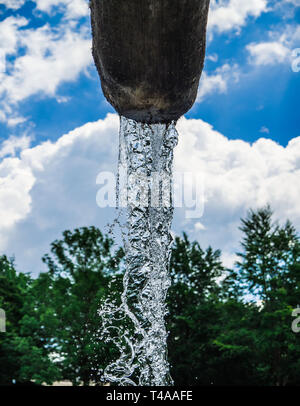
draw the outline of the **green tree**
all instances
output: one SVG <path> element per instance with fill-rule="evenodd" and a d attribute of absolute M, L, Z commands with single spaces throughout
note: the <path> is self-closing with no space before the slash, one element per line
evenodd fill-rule
<path fill-rule="evenodd" d="M 237 254 L 240 259 L 236 264 L 237 268 L 236 276 L 238 277 L 237 281 L 243 289 L 244 293 L 250 293 L 257 297 L 265 303 L 269 305 L 277 300 L 281 301 L 281 297 L 276 298 L 281 288 L 288 288 L 290 294 L 297 291 L 296 295 L 299 299 L 299 274 L 295 272 L 299 265 L 299 238 L 295 229 L 292 224 L 288 221 L 282 226 L 272 220 L 273 214 L 269 205 L 265 207 L 256 211 L 250 210 L 246 218 L 241 220 L 243 225 L 240 228 L 243 233 L 242 245 L 243 251 Z"/>
<path fill-rule="evenodd" d="M 169 359 L 171 366 L 171 374 L 176 384 L 186 385 L 211 384 L 212 375 L 209 365 L 209 359 L 217 353 L 212 342 L 218 328 L 219 311 L 218 302 L 219 286 L 217 282 L 223 271 L 220 256 L 220 250 L 214 251 L 210 246 L 205 252 L 197 242 L 190 242 L 186 234 L 183 234 L 183 238 L 176 237 L 172 251 L 170 267 L 172 282 L 168 297 L 169 314 L 168 321 L 169 336 L 168 345 Z"/>
<path fill-rule="evenodd" d="M 169 319 L 169 355 L 172 367 L 172 374 L 176 384 L 199 385 L 292 385 L 300 383 L 300 348 L 299 337 L 291 331 L 292 311 L 300 301 L 299 291 L 300 249 L 299 240 L 296 230 L 288 220 L 282 227 L 272 220 L 272 212 L 269 206 L 257 211 L 250 211 L 242 223 L 241 229 L 243 233 L 242 250 L 238 255 L 240 259 L 232 270 L 223 268 L 220 259 L 220 252 L 210 249 L 203 251 L 197 242 L 190 243 L 186 235 L 181 239 L 176 239 L 171 258 L 171 271 L 173 282 L 169 295 L 170 314 Z"/>
<path fill-rule="evenodd" d="M 122 250 L 112 253 L 113 241 L 102 234 L 100 230 L 95 227 L 83 227 L 70 231 L 65 231 L 61 240 L 54 241 L 51 245 L 51 254 L 44 256 L 43 260 L 48 267 L 48 272 L 40 274 L 39 278 L 34 282 L 32 291 L 35 298 L 35 305 L 32 312 L 28 317 L 28 328 L 42 339 L 49 354 L 60 369 L 62 378 L 69 380 L 75 385 L 80 384 L 88 385 L 90 382 L 99 383 L 101 378 L 101 371 L 112 358 L 114 349 L 109 346 L 99 339 L 101 328 L 101 319 L 98 313 L 101 301 L 109 294 L 112 275 L 118 274 L 119 264 L 123 255 Z"/>
<path fill-rule="evenodd" d="M 16 348 L 15 341 L 19 333 L 19 322 L 22 317 L 22 310 L 24 299 L 24 291 L 26 288 L 28 281 L 26 277 L 22 275 L 18 276 L 15 269 L 13 259 L 8 259 L 5 255 L 0 257 L 0 307 L 6 312 L 6 332 L 0 332 L 0 384 L 11 384 L 13 380 L 19 380 L 20 370 L 20 355 Z"/>
<path fill-rule="evenodd" d="M 255 344 L 252 352 L 257 360 L 257 369 L 260 375 L 260 383 L 271 385 L 285 385 L 300 381 L 300 370 L 299 365 L 300 347 L 299 338 L 291 329 L 292 318 L 291 313 L 300 301 L 300 247 L 299 238 L 293 225 L 288 221 L 282 226 L 273 221 L 272 209 L 268 206 L 256 211 L 250 210 L 246 218 L 242 220 L 241 229 L 243 233 L 242 246 L 243 250 L 238 255 L 240 259 L 237 263 L 235 271 L 231 273 L 230 277 L 240 287 L 244 297 L 252 293 L 252 301 L 260 306 L 257 320 Z"/>
<path fill-rule="evenodd" d="M 30 289 L 32 281 L 29 275 L 16 272 L 13 259 L 8 259 L 5 255 L 0 258 L 0 307 L 6 312 L 6 333 L 0 333 L 0 384 L 6 384 L 30 382 L 40 383 L 43 382 L 49 382 L 49 374 L 55 376 L 56 371 L 43 346 L 39 338 L 27 333 L 23 323 L 28 316 L 27 311 L 32 304 L 31 300 Z"/>
<path fill-rule="evenodd" d="M 214 336 L 211 337 L 214 352 L 209 360 L 209 364 L 212 378 L 211 382 L 216 385 L 262 385 L 261 378 L 257 369 L 258 356 L 255 345 L 257 337 L 257 328 L 259 324 L 259 310 L 255 304 L 245 303 L 235 298 L 228 298 L 227 300 L 219 302 L 219 316 L 215 321 L 217 325 L 214 331 Z"/>

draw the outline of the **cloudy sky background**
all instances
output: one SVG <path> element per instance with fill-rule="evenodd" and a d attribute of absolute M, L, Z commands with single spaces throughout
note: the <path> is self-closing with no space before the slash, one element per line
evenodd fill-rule
<path fill-rule="evenodd" d="M 91 36 L 87 0 L 0 0 L 0 253 L 15 255 L 18 269 L 36 274 L 43 269 L 41 258 L 49 249 L 50 243 L 61 235 L 63 230 L 85 225 L 96 225 L 102 228 L 113 216 L 113 209 L 100 209 L 96 203 L 97 186 L 96 179 L 100 171 L 116 171 L 119 120 L 102 95 L 98 76 L 91 57 Z M 207 57 L 196 104 L 178 123 L 180 139 L 175 155 L 175 171 L 203 173 L 205 181 L 205 211 L 200 219 L 185 219 L 185 209 L 177 209 L 173 229 L 178 235 L 184 230 L 204 247 L 210 244 L 215 248 L 222 248 L 225 265 L 232 265 L 240 236 L 238 229 L 240 219 L 248 210 L 270 203 L 280 221 L 290 218 L 300 231 L 300 123 L 299 106 L 300 72 L 295 72 L 298 65 L 296 48 L 300 48 L 300 0 L 212 0 L 208 28 Z"/>

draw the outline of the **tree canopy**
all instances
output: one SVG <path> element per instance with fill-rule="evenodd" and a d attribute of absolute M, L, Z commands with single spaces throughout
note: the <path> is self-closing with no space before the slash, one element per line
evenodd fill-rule
<path fill-rule="evenodd" d="M 246 217 L 241 220 L 241 248 L 237 255 L 238 259 L 231 270 L 223 266 L 221 251 L 210 247 L 203 249 L 198 241 L 190 241 L 187 235 L 177 236 L 173 245 L 170 266 L 172 284 L 168 296 L 169 314 L 166 321 L 169 332 L 168 349 L 172 376 L 176 384 L 183 385 L 300 385 L 300 336 L 292 330 L 292 312 L 300 303 L 300 245 L 299 236 L 293 225 L 288 220 L 282 225 L 275 221 L 271 208 L 267 206 L 261 209 L 249 211 Z M 105 342 L 102 337 L 102 321 L 98 313 L 101 303 L 107 299 L 119 298 L 122 290 L 123 250 L 115 248 L 112 240 L 93 225 L 63 232 L 62 237 L 51 244 L 49 253 L 42 258 L 48 269 L 35 278 L 16 270 L 14 261 L 4 255 L 0 257 L 0 307 L 6 311 L 6 332 L 0 333 L 0 385 L 27 382 L 38 384 L 51 384 L 55 381 L 67 380 L 76 385 L 101 384 L 103 368 L 117 356 L 116 349 L 109 341 Z"/>

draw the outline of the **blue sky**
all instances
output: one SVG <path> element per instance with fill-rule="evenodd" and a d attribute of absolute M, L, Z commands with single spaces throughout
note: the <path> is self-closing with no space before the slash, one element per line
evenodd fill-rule
<path fill-rule="evenodd" d="M 41 256 L 48 251 L 50 242 L 59 237 L 64 229 L 78 226 L 95 224 L 102 228 L 113 215 L 113 210 L 97 208 L 95 197 L 97 192 L 96 177 L 100 170 L 115 170 L 117 155 L 118 119 L 102 95 L 99 79 L 91 57 L 91 37 L 87 0 L 2 0 L 0 4 L 0 252 L 15 256 L 20 269 L 36 273 L 42 269 Z M 270 202 L 278 218 L 283 220 L 289 217 L 300 229 L 300 123 L 299 106 L 300 74 L 297 70 L 297 50 L 300 46 L 300 0 L 212 0 L 208 25 L 206 61 L 195 106 L 178 123 L 180 139 L 175 155 L 175 169 L 182 171 L 201 172 L 205 178 L 205 210 L 201 219 L 187 220 L 183 210 L 177 209 L 173 228 L 175 233 L 186 231 L 205 246 L 209 244 L 222 249 L 225 263 L 232 264 L 240 235 L 237 229 L 240 219 L 250 207 L 256 208 Z"/>

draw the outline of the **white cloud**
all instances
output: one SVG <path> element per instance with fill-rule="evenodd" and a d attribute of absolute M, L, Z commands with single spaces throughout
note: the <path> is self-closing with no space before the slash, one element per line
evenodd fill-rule
<path fill-rule="evenodd" d="M 64 19 L 75 19 L 83 17 L 88 15 L 89 11 L 88 6 L 88 0 L 32 0 L 36 5 L 36 10 L 49 14 L 53 14 L 57 12 L 64 13 Z M 1 4 L 5 5 L 5 7 L 9 9 L 16 10 L 23 6 L 27 0 L 2 0 Z"/>
<path fill-rule="evenodd" d="M 218 93 L 222 94 L 227 92 L 228 83 L 233 81 L 237 82 L 239 77 L 238 66 L 236 65 L 231 66 L 228 64 L 224 64 L 224 65 L 216 69 L 213 73 L 209 75 L 204 71 L 201 77 L 196 102 L 200 103 L 208 96 L 214 93 Z"/>
<path fill-rule="evenodd" d="M 0 158 L 5 158 L 0 163 L 0 227 L 2 234 L 0 232 L 0 245 L 5 243 L 5 235 L 6 231 L 15 225 L 20 220 L 26 216 L 30 212 L 31 204 L 31 200 L 30 191 L 35 183 L 35 179 L 31 170 L 23 161 L 15 157 L 18 151 L 22 151 L 29 148 L 30 144 L 30 137 L 25 135 L 21 137 L 12 136 L 0 144 Z"/>
<path fill-rule="evenodd" d="M 15 54 L 19 39 L 19 35 L 18 31 L 20 27 L 24 27 L 28 22 L 26 18 L 20 17 L 14 17 L 10 16 L 2 21 L 0 24 L 0 38 L 1 50 L 3 54 L 7 55 L 11 54 Z"/>
<path fill-rule="evenodd" d="M 300 0 L 283 0 L 283 2 L 290 3 L 294 5 L 295 6 L 299 7 L 300 5 Z"/>
<path fill-rule="evenodd" d="M 223 263 L 224 267 L 229 268 L 231 268 L 234 264 L 239 258 L 236 254 L 226 253 L 228 252 L 222 252 L 221 258 Z M 221 280 L 223 279 L 225 275 L 222 275 Z"/>
<path fill-rule="evenodd" d="M 16 156 L 17 151 L 21 151 L 28 148 L 30 145 L 31 140 L 29 136 L 24 135 L 20 137 L 12 136 L 4 141 L 2 143 L 0 147 L 0 158 L 2 158 L 8 155 L 12 156 Z"/>
<path fill-rule="evenodd" d="M 200 221 L 206 230 L 201 230 L 195 226 L 199 220 L 195 219 L 193 224 L 188 223 L 182 217 L 185 211 L 178 208 L 176 216 L 177 230 L 184 228 L 202 244 L 211 244 L 224 250 L 224 255 L 231 257 L 237 248 L 240 235 L 238 228 L 241 219 L 249 208 L 258 208 L 270 202 L 275 211 L 275 215 L 284 220 L 289 217 L 300 229 L 300 207 L 298 203 L 300 198 L 300 137 L 292 139 L 285 148 L 269 139 L 261 138 L 251 145 L 241 140 L 231 140 L 213 129 L 211 125 L 201 120 L 189 120 L 182 118 L 178 123 L 178 128 L 180 135 L 179 144 L 175 152 L 176 171 L 183 171 L 202 172 L 204 176 L 205 188 L 205 203 L 204 214 Z"/>
<path fill-rule="evenodd" d="M 20 46 L 26 47 L 27 51 L 25 55 L 18 57 L 14 64 L 13 71 L 13 75 L 7 75 L 0 86 L 0 91 L 5 92 L 10 102 L 18 102 L 34 94 L 41 93 L 50 96 L 54 96 L 59 85 L 64 81 L 71 81 L 76 79 L 79 73 L 85 69 L 92 61 L 90 49 L 90 39 L 86 37 L 85 32 L 80 32 L 76 33 L 68 29 L 62 32 L 55 32 L 47 25 L 34 30 L 27 30 L 23 31 L 19 38 Z"/>
<path fill-rule="evenodd" d="M 207 54 L 206 56 L 206 60 L 209 60 L 213 62 L 217 62 L 218 60 L 218 54 L 214 53 L 212 54 Z"/>
<path fill-rule="evenodd" d="M 32 197 L 31 190 L 36 182 L 43 188 L 50 189 L 53 191 L 61 189 L 60 183 L 63 179 L 63 171 L 68 172 L 68 168 L 73 167 L 76 159 L 84 163 L 84 168 L 78 167 L 77 172 L 69 173 L 68 182 L 72 182 L 72 177 L 76 178 L 89 164 L 88 157 L 92 158 L 91 150 L 94 150 L 94 164 L 99 150 L 109 156 L 108 146 L 110 146 L 111 137 L 117 133 L 118 120 L 116 116 L 110 115 L 104 121 L 100 120 L 95 123 L 89 123 L 61 137 L 54 143 L 47 141 L 30 149 L 30 137 L 27 136 L 19 137 L 12 136 L 3 142 L 0 149 L 0 157 L 4 158 L 0 164 L 0 213 L 1 225 L 10 226 L 14 225 L 19 220 L 24 218 L 30 211 Z M 53 175 L 54 184 L 50 185 L 43 184 L 43 176 L 48 177 Z M 55 207 L 55 200 L 51 199 L 47 208 L 51 209 L 52 203 Z M 17 159 L 16 156 L 17 151 L 21 151 Z M 11 213 L 8 217 L 7 213 L 8 209 Z M 88 179 L 94 183 L 94 179 Z M 55 174 L 51 174 L 54 169 Z M 67 183 L 65 186 L 70 187 Z M 9 200 L 10 204 L 6 204 Z"/>
<path fill-rule="evenodd" d="M 28 21 L 22 17 L 9 17 L 0 22 L 0 31 L 1 57 L 13 56 L 12 60 L 6 63 L 5 71 L 0 73 L 0 120 L 12 126 L 25 121 L 25 117 L 20 117 L 17 109 L 18 103 L 33 95 L 38 94 L 44 96 L 57 97 L 59 102 L 66 99 L 56 94 L 61 83 L 76 80 L 81 72 L 85 72 L 92 63 L 90 27 L 88 22 L 77 26 L 71 18 L 78 19 L 86 14 L 81 7 L 87 7 L 86 1 L 81 0 L 69 2 L 42 2 L 38 5 L 42 10 L 51 11 L 54 3 L 62 4 L 66 7 L 65 15 L 69 20 L 63 20 L 60 24 L 53 26 L 46 24 L 38 28 L 26 28 Z"/>
<path fill-rule="evenodd" d="M 88 15 L 89 11 L 88 6 L 88 0 L 35 0 L 37 5 L 37 9 L 43 12 L 50 14 L 57 10 L 61 12 L 65 13 L 65 18 L 70 19 L 76 19 Z"/>
<path fill-rule="evenodd" d="M 199 222 L 196 222 L 194 226 L 196 231 L 203 230 L 207 229 L 206 228 L 202 223 L 198 221 Z"/>
<path fill-rule="evenodd" d="M 221 207 L 237 208 L 241 206 L 247 207 L 263 205 L 268 202 L 289 201 L 293 206 L 285 214 L 300 214 L 300 208 L 293 199 L 288 200 L 288 195 L 296 194 L 300 197 L 300 184 L 296 180 L 296 176 L 300 174 L 300 137 L 292 139 L 285 148 L 269 139 L 261 138 L 251 145 L 243 140 L 230 140 L 220 133 L 214 130 L 211 125 L 201 120 L 188 120 L 182 117 L 178 124 L 179 132 L 183 134 L 176 152 L 177 170 L 203 171 L 206 179 L 206 202 L 214 201 L 218 203 L 222 201 Z M 290 189 L 287 196 L 281 185 L 283 175 L 287 177 L 286 187 Z M 277 183 L 277 187 L 272 187 Z"/>
<path fill-rule="evenodd" d="M 21 161 L 17 158 L 8 158 L 0 163 L 0 226 L 1 230 L 0 241 L 3 244 L 5 240 L 5 234 L 9 228 L 13 226 L 30 212 L 31 200 L 30 191 L 36 181 L 30 169 Z"/>
<path fill-rule="evenodd" d="M 209 75 L 205 72 L 203 72 L 202 75 L 199 86 L 196 102 L 200 103 L 201 102 L 205 99 L 205 97 L 213 93 L 225 93 L 227 90 L 227 83 L 226 79 L 221 75 L 223 74 L 218 73 L 214 75 Z"/>
<path fill-rule="evenodd" d="M 14 10 L 19 8 L 24 4 L 26 0 L 2 0 L 1 3 L 2 4 L 6 6 L 6 8 L 10 9 L 14 9 Z"/>
<path fill-rule="evenodd" d="M 20 269 L 38 271 L 41 265 L 40 257 L 49 250 L 49 243 L 59 237 L 64 229 L 72 229 L 77 226 L 88 225 L 96 225 L 102 228 L 113 217 L 113 210 L 97 208 L 96 195 L 99 188 L 95 183 L 99 171 L 115 171 L 117 162 L 118 120 L 117 115 L 109 115 L 106 119 L 87 124 L 63 136 L 56 142 L 46 142 L 31 148 L 26 148 L 16 157 L 5 158 L 0 165 L 0 220 L 0 249 L 10 254 L 15 254 Z M 213 129 L 211 125 L 201 120 L 190 120 L 183 118 L 177 123 L 180 136 L 175 152 L 175 171 L 203 173 L 205 182 L 205 206 L 203 218 L 186 220 L 184 216 L 185 208 L 175 210 L 174 232 L 187 231 L 191 238 L 197 238 L 204 247 L 209 244 L 224 251 L 223 257 L 228 265 L 234 258 L 234 252 L 238 249 L 240 217 L 244 216 L 247 209 L 260 207 L 269 202 L 275 210 L 275 214 L 281 219 L 290 218 L 300 229 L 300 207 L 298 203 L 300 198 L 300 137 L 291 140 L 287 147 L 283 147 L 268 139 L 261 138 L 252 145 L 241 140 L 231 140 Z"/>
<path fill-rule="evenodd" d="M 236 30 L 239 31 L 242 26 L 246 25 L 248 17 L 252 16 L 256 18 L 260 16 L 262 13 L 267 11 L 267 0 L 221 0 L 217 1 L 213 0 L 211 2 L 208 22 L 208 26 L 210 30 L 216 30 L 219 32 L 224 32 L 232 30 Z"/>
<path fill-rule="evenodd" d="M 248 45 L 246 49 L 250 54 L 251 62 L 256 65 L 271 65 L 285 62 L 290 54 L 290 50 L 286 46 L 279 42 L 263 42 L 261 43 L 252 43 Z"/>
<path fill-rule="evenodd" d="M 17 140 L 11 136 L 10 142 L 2 145 L 2 155 L 16 155 L 16 148 L 23 148 L 17 157 L 5 157 L 0 164 L 0 252 L 6 252 L 10 255 L 16 254 L 17 262 L 22 270 L 38 272 L 41 265 L 40 257 L 48 251 L 50 242 L 59 237 L 64 229 L 71 229 L 77 226 L 97 224 L 103 229 L 110 215 L 98 208 L 96 204 L 96 194 L 99 187 L 96 184 L 96 178 L 100 170 L 109 170 L 114 171 L 116 167 L 118 132 L 118 116 L 109 114 L 106 119 L 93 123 L 89 123 L 61 137 L 55 142 L 48 141 L 31 148 L 25 143 L 29 140 L 24 139 L 17 144 Z"/>
<path fill-rule="evenodd" d="M 293 55 L 293 49 L 298 48 L 300 39 L 300 29 L 299 25 L 292 25 L 294 24 L 285 26 L 283 30 L 279 31 L 271 31 L 267 33 L 269 40 L 261 42 L 251 43 L 246 46 L 246 49 L 249 53 L 249 62 L 257 66 L 262 65 L 273 65 L 285 63 L 291 63 Z"/>
<path fill-rule="evenodd" d="M 269 134 L 270 132 L 269 128 L 265 127 L 267 126 L 262 126 L 259 131 L 261 132 L 259 133 L 262 133 Z"/>

